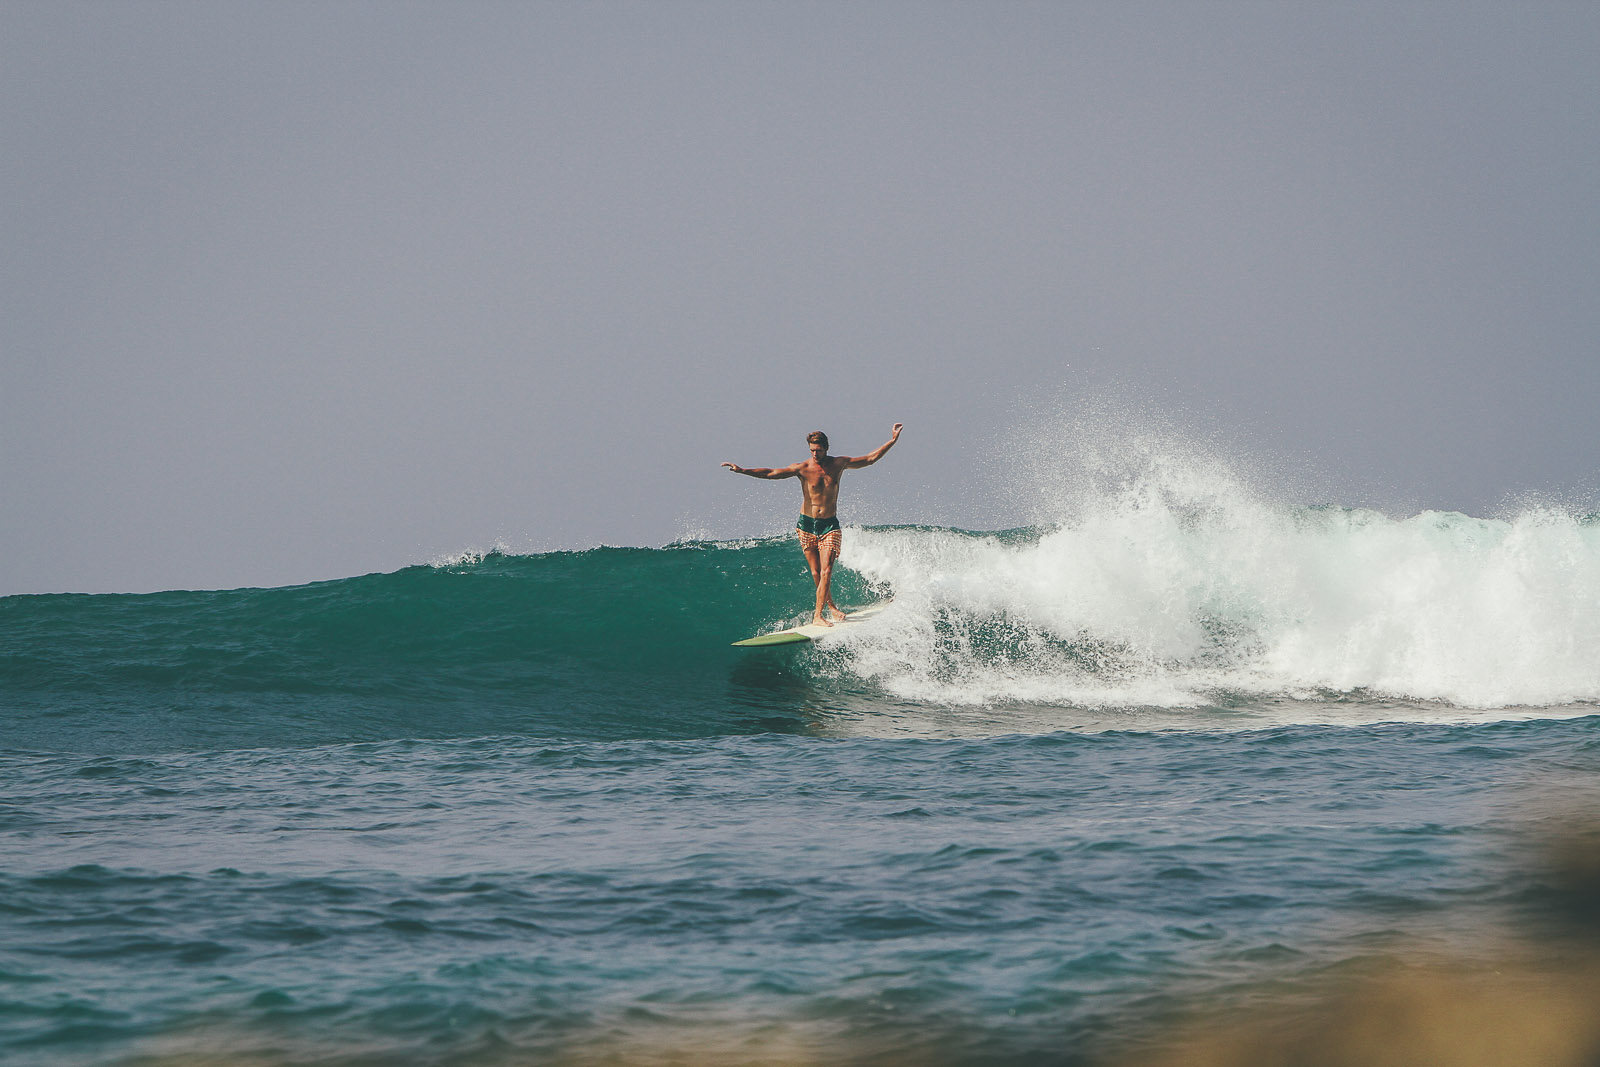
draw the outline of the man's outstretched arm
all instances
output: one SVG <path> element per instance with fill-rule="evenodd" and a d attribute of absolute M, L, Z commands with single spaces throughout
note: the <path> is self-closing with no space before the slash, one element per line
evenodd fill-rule
<path fill-rule="evenodd" d="M 743 468 L 731 462 L 725 462 L 720 465 L 736 473 L 766 479 L 779 479 L 797 476 L 801 463 L 782 468 Z"/>
<path fill-rule="evenodd" d="M 855 469 L 871 465 L 881 459 L 897 441 L 903 427 L 902 423 L 895 423 L 892 429 L 891 437 L 886 443 L 867 455 L 847 459 L 845 465 L 846 469 Z"/>

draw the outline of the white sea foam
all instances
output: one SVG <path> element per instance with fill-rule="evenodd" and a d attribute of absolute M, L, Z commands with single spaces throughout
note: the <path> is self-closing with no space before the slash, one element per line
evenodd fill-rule
<path fill-rule="evenodd" d="M 497 540 L 488 548 L 471 547 L 454 553 L 441 554 L 428 560 L 427 565 L 435 569 L 447 569 L 466 566 L 474 566 L 493 556 L 513 554 L 515 550 L 503 541 Z"/>
<path fill-rule="evenodd" d="M 848 670 L 904 698 L 950 704 L 1041 702 L 1086 707 L 1199 705 L 1227 694 L 1316 698 L 1337 694 L 1440 702 L 1473 709 L 1600 702 L 1600 524 L 1560 510 L 1531 508 L 1503 520 L 1434 511 L 1396 519 L 1374 511 L 1281 504 L 1214 458 L 1193 458 L 1156 444 L 1123 441 L 1119 461 L 1082 471 L 1056 502 L 1062 519 L 1023 539 L 932 530 L 851 530 L 841 563 L 896 594 L 880 622 L 842 642 Z"/>

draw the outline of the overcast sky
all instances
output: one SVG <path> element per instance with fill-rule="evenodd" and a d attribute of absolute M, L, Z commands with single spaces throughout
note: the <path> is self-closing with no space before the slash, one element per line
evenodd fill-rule
<path fill-rule="evenodd" d="M 984 491 L 1004 427 L 1045 396 L 1064 407 L 1104 389 L 1331 471 L 1343 503 L 1490 513 L 1530 490 L 1593 496 L 1600 453 L 1600 4 L 1408 3 L 71 3 L 0 2 L 0 593 L 280 584 L 385 570 L 496 542 L 524 551 L 777 532 L 793 519 L 799 492 L 731 476 L 717 464 L 776 465 L 804 458 L 804 433 L 826 428 L 837 453 L 860 454 L 906 423 L 897 451 L 846 487 L 845 521 L 1010 526 L 1018 517 Z"/>

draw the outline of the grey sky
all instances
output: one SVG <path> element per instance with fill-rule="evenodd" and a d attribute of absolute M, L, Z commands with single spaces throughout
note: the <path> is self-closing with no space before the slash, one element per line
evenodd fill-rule
<path fill-rule="evenodd" d="M 1315 462 L 1356 502 L 1488 512 L 1522 491 L 1593 492 L 1599 439 L 1592 413 L 1600 371 L 1600 8 L 1592 4 L 267 4 L 0 4 L 0 272 L 0 593 L 274 584 L 382 570 L 500 541 L 521 551 L 774 532 L 793 517 L 798 493 L 729 476 L 717 463 L 778 464 L 801 458 L 805 431 L 827 428 L 839 453 L 870 450 L 898 419 L 908 426 L 896 453 L 847 487 L 846 521 L 946 522 L 995 529 L 1017 518 L 981 487 L 1003 458 L 992 446 L 1022 404 L 1109 388 Z"/>

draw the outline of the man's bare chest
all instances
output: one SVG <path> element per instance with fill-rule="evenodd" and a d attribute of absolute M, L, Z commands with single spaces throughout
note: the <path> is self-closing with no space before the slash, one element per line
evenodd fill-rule
<path fill-rule="evenodd" d="M 828 493 L 834 491 L 839 483 L 840 472 L 834 471 L 819 466 L 803 469 L 800 473 L 801 479 L 808 492 L 815 493 Z"/>

